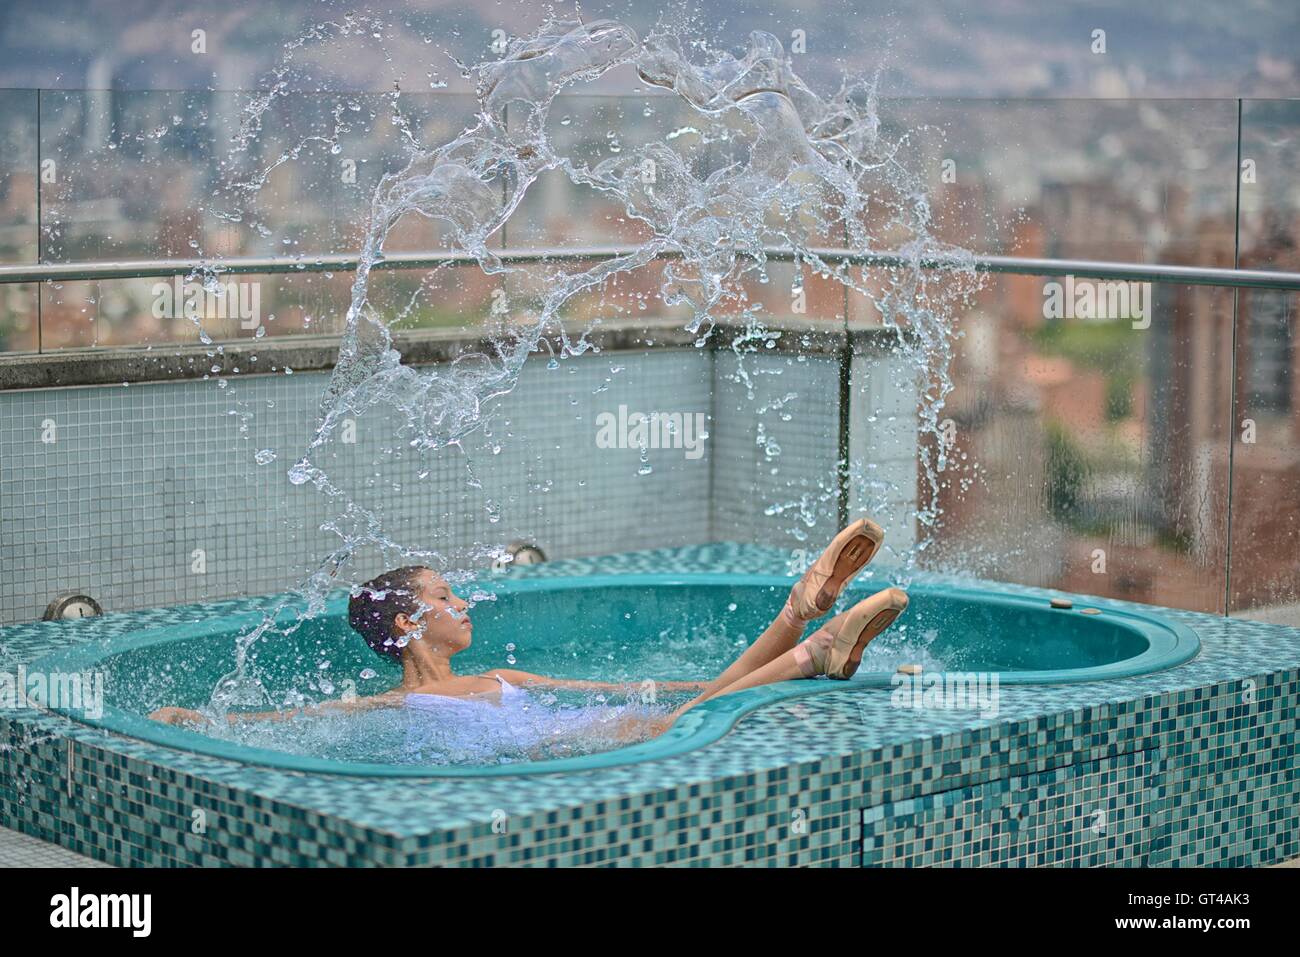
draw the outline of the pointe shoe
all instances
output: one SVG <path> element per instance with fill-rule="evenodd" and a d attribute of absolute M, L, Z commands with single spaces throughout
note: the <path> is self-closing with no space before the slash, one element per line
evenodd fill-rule
<path fill-rule="evenodd" d="M 805 677 L 821 675 L 840 680 L 848 679 L 857 671 L 867 645 L 884 631 L 908 606 L 907 594 L 900 589 L 890 587 L 862 601 L 849 610 L 836 632 L 825 626 L 795 648 L 795 656 Z"/>
<path fill-rule="evenodd" d="M 847 584 L 872 560 L 884 538 L 883 528 L 866 518 L 854 522 L 837 534 L 825 551 L 792 588 L 785 610 L 790 617 L 803 621 L 810 621 L 829 612 Z"/>

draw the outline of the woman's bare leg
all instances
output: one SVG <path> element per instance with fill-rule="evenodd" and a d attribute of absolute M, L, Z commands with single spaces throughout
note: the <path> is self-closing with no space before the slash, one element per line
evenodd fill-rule
<path fill-rule="evenodd" d="M 711 693 L 707 692 L 681 709 L 683 711 L 700 701 L 752 687 L 789 680 L 812 677 L 805 669 L 796 655 L 795 650 L 791 648 L 774 659 L 744 674 L 729 684 Z"/>
<path fill-rule="evenodd" d="M 789 615 L 788 605 L 763 634 L 695 698 L 678 710 L 678 714 L 709 698 L 747 687 L 807 676 L 799 670 L 799 664 L 793 657 L 793 651 L 808 624 Z M 837 632 L 847 614 L 847 610 L 835 616 L 823 627 Z M 761 676 L 761 680 L 749 681 L 755 675 Z M 789 670 L 792 662 L 795 671 Z"/>
<path fill-rule="evenodd" d="M 795 679 L 826 675 L 843 680 L 850 677 L 856 672 L 867 645 L 886 629 L 908 606 L 907 593 L 891 586 L 871 596 L 831 619 L 804 642 L 790 648 L 775 658 L 747 672 L 721 688 L 708 687 L 702 694 L 673 713 L 672 720 L 702 701 L 749 688 Z"/>
<path fill-rule="evenodd" d="M 691 701 L 665 716 L 646 717 L 634 715 L 623 718 L 606 731 L 614 740 L 632 742 L 656 736 L 666 731 L 681 714 L 708 698 L 750 687 L 810 676 L 796 656 L 794 650 L 809 623 L 794 616 L 787 605 L 756 641 L 743 651 L 732 664 Z M 848 612 L 842 612 L 831 619 L 823 627 L 837 631 Z M 549 756 L 538 748 L 530 757 L 540 759 Z"/>
<path fill-rule="evenodd" d="M 803 635 L 809 622 L 795 617 L 788 603 L 761 635 L 736 658 L 718 677 L 713 680 L 695 700 L 704 700 L 751 672 L 773 661 L 792 649 Z"/>
<path fill-rule="evenodd" d="M 667 730 L 681 714 L 708 698 L 744 688 L 807 676 L 794 656 L 794 649 L 807 624 L 787 615 L 788 606 L 759 637 L 716 679 L 699 695 L 669 714 L 650 717 L 636 715 L 626 717 L 606 732 L 616 740 L 629 742 L 657 736 Z M 831 620 L 837 625 L 844 613 Z"/>
<path fill-rule="evenodd" d="M 663 726 L 655 731 L 656 735 L 665 729 L 682 714 L 705 700 L 748 688 L 790 680 L 811 677 L 805 670 L 803 663 L 796 657 L 795 650 L 791 648 L 775 658 L 744 674 L 731 683 L 713 691 L 708 690 L 670 714 L 664 722 Z"/>
<path fill-rule="evenodd" d="M 868 519 L 859 519 L 840 531 L 817 560 L 794 586 L 782 610 L 757 640 L 742 652 L 734 662 L 709 684 L 697 700 L 702 700 L 733 684 L 748 674 L 776 660 L 796 645 L 810 622 L 827 614 L 848 582 L 871 561 L 883 540 L 884 531 Z"/>

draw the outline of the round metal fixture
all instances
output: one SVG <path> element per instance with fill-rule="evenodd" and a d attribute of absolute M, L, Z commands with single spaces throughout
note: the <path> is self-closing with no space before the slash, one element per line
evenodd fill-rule
<path fill-rule="evenodd" d="M 42 621 L 70 620 L 102 616 L 103 610 L 101 606 L 95 599 L 80 592 L 67 592 L 59 595 L 53 599 L 44 612 Z"/>
<path fill-rule="evenodd" d="M 548 560 L 544 552 L 540 547 L 528 542 L 517 540 L 506 546 L 504 555 L 494 560 L 492 567 L 494 571 L 502 571 L 512 566 L 539 564 Z"/>

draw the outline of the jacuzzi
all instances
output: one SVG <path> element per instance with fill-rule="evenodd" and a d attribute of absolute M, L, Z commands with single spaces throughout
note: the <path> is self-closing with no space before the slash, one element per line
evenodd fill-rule
<path fill-rule="evenodd" d="M 52 708 L 83 724 L 160 745 L 250 764 L 312 773 L 414 778 L 536 774 L 615 767 L 680 754 L 716 741 L 749 711 L 777 702 L 826 693 L 889 694 L 901 681 L 899 668 L 995 675 L 999 684 L 1054 684 L 1110 680 L 1146 674 L 1186 663 L 1200 650 L 1194 630 L 1156 614 L 1076 596 L 1068 607 L 1054 607 L 1046 598 L 991 584 L 976 587 L 924 582 L 909 585 L 910 609 L 870 648 L 857 675 L 850 681 L 802 680 L 755 688 L 710 700 L 688 712 L 658 738 L 611 750 L 552 760 L 466 766 L 396 764 L 340 760 L 249 745 L 150 720 L 147 714 L 164 705 L 200 708 L 232 665 L 236 641 L 264 620 L 258 613 L 207 617 L 186 624 L 132 633 L 51 653 L 29 667 L 47 673 L 103 673 L 104 705 L 94 716 Z M 455 659 L 458 673 L 508 666 L 550 676 L 606 680 L 704 680 L 714 677 L 780 610 L 792 579 L 773 575 L 691 573 L 488 579 L 457 591 L 474 599 L 474 645 Z M 249 671 L 276 702 L 294 694 L 316 702 L 353 690 L 362 695 L 386 691 L 400 681 L 399 666 L 374 654 L 346 623 L 347 594 L 331 597 L 323 615 L 305 622 L 291 635 L 273 634 L 250 647 Z M 882 586 L 854 584 L 842 601 L 851 602 Z M 288 625 L 297 615 L 290 607 L 277 619 Z"/>

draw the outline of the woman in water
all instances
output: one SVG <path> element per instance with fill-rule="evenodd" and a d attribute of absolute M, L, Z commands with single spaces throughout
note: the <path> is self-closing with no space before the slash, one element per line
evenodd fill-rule
<path fill-rule="evenodd" d="M 520 688 L 557 688 L 595 691 L 628 690 L 627 684 L 553 678 L 513 669 L 493 669 L 477 675 L 456 675 L 451 658 L 471 645 L 473 627 L 466 603 L 430 568 L 413 566 L 392 570 L 365 584 L 349 602 L 349 623 L 377 653 L 395 658 L 403 668 L 402 684 L 385 693 L 282 711 L 226 715 L 228 721 L 283 720 L 299 715 L 403 707 L 453 714 L 467 707 L 494 706 L 523 693 Z M 898 588 L 886 588 L 832 618 L 801 643 L 807 624 L 828 614 L 848 583 L 874 558 L 884 537 L 882 528 L 863 518 L 844 529 L 794 586 L 782 610 L 754 643 L 712 682 L 655 682 L 664 691 L 701 689 L 696 697 L 667 716 L 626 715 L 613 735 L 628 740 L 662 733 L 682 713 L 710 698 L 751 687 L 793 679 L 821 676 L 846 680 L 857 671 L 864 650 L 907 606 L 907 595 Z M 166 706 L 150 716 L 171 724 L 203 723 L 208 719 L 197 711 Z"/>

